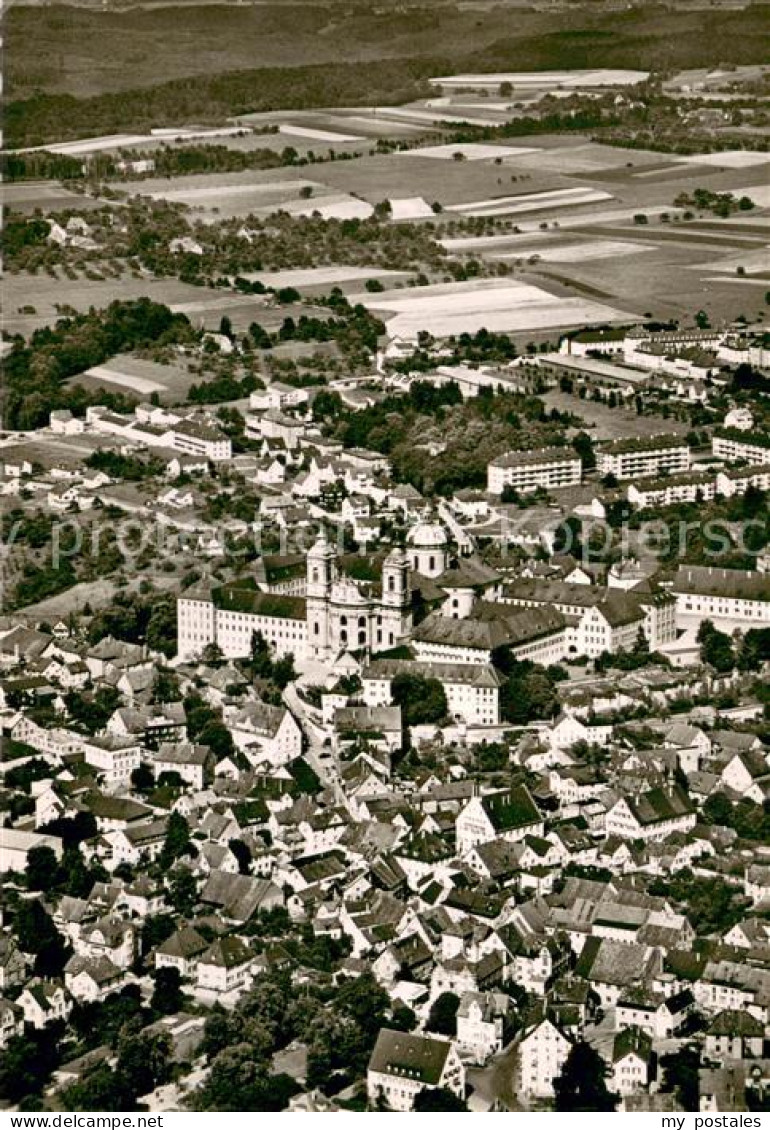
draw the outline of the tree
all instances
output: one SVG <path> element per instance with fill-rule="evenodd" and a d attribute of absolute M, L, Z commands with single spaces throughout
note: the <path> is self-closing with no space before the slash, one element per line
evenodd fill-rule
<path fill-rule="evenodd" d="M 188 918 L 193 915 L 198 899 L 198 890 L 196 878 L 187 867 L 181 866 L 173 870 L 169 878 L 169 901 L 178 914 Z"/>
<path fill-rule="evenodd" d="M 716 628 L 711 620 L 704 620 L 699 627 L 696 639 L 700 645 L 700 656 L 703 663 L 712 666 L 718 673 L 726 673 L 732 671 L 735 666 L 735 658 L 732 640 L 730 636 Z"/>
<path fill-rule="evenodd" d="M 460 1002 L 458 995 L 452 992 L 443 992 L 436 998 L 431 1006 L 425 1030 L 452 1037 L 456 1036 L 456 1017 Z"/>
<path fill-rule="evenodd" d="M 80 851 L 75 847 L 67 847 L 64 852 L 61 864 L 58 871 L 58 885 L 64 893 L 76 898 L 85 898 L 90 894 L 95 882 L 107 880 L 107 873 L 101 865 L 97 865 L 94 869 L 89 869 Z"/>
<path fill-rule="evenodd" d="M 555 1107 L 556 1111 L 615 1111 L 618 1101 L 618 1096 L 609 1092 L 606 1083 L 608 1070 L 603 1059 L 591 1045 L 581 1040 L 573 1045 L 559 1075 L 554 1081 Z"/>
<path fill-rule="evenodd" d="M 213 641 L 206 644 L 202 652 L 201 658 L 204 663 L 211 666 L 216 666 L 220 664 L 224 661 L 224 654 L 221 648 L 217 643 Z"/>
<path fill-rule="evenodd" d="M 124 1112 L 135 1110 L 135 1097 L 131 1092 L 125 1078 L 105 1063 L 85 1076 L 82 1081 L 68 1088 L 63 1095 L 65 1110 L 76 1111 Z"/>
<path fill-rule="evenodd" d="M 0 1056 L 0 1099 L 12 1103 L 17 1103 L 24 1097 L 41 1092 L 47 1084 L 53 1071 L 59 1062 L 58 1047 L 60 1033 L 49 1030 L 31 1032 L 27 1026 L 27 1035 L 10 1037 Z"/>
<path fill-rule="evenodd" d="M 289 1099 L 300 1089 L 294 1080 L 286 1075 L 270 1076 L 269 1071 L 269 1061 L 256 1053 L 252 1041 L 235 1044 L 225 1048 L 216 1055 L 209 1075 L 203 1087 L 193 1094 L 194 1108 L 199 1111 L 277 1111 L 285 1109 Z"/>
<path fill-rule="evenodd" d="M 589 470 L 593 470 L 596 466 L 596 458 L 592 439 L 590 435 L 584 431 L 580 431 L 572 440 L 572 446 L 581 459 L 584 471 Z"/>
<path fill-rule="evenodd" d="M 174 1014 L 180 1011 L 184 1002 L 184 998 L 181 987 L 181 977 L 179 971 L 173 967 L 168 966 L 159 968 L 153 972 L 154 988 L 150 1003 L 153 1010 L 164 1015 Z"/>
<path fill-rule="evenodd" d="M 176 931 L 176 921 L 173 915 L 166 913 L 162 913 L 148 917 L 143 920 L 141 929 L 140 948 L 142 956 L 144 956 L 168 939 Z"/>
<path fill-rule="evenodd" d="M 447 1088 L 441 1087 L 423 1088 L 416 1096 L 412 1108 L 414 1112 L 468 1112 L 468 1107 L 465 1101 Z"/>
<path fill-rule="evenodd" d="M 172 863 L 185 853 L 190 843 L 190 830 L 188 822 L 180 813 L 172 812 L 169 818 L 164 844 L 160 856 L 160 863 L 163 870 L 168 870 Z"/>
<path fill-rule="evenodd" d="M 34 972 L 43 977 L 60 977 L 71 952 L 62 936 L 57 929 L 52 918 L 38 900 L 21 902 L 14 918 L 13 926 L 20 948 L 26 954 L 35 955 Z"/>
<path fill-rule="evenodd" d="M 397 674 L 393 680 L 391 692 L 394 703 L 402 708 L 404 725 L 410 726 L 440 722 L 447 714 L 448 706 L 445 692 L 442 685 L 437 679 L 404 671 Z"/>
<path fill-rule="evenodd" d="M 682 1109 L 688 1111 L 699 1110 L 699 1085 L 700 1053 L 697 1047 L 686 1045 L 674 1052 L 661 1057 L 660 1062 L 662 1073 L 662 1090 L 666 1092 L 674 1092 Z"/>
<path fill-rule="evenodd" d="M 244 841 L 237 838 L 228 841 L 228 847 L 237 860 L 240 874 L 246 875 L 250 873 L 250 869 L 252 858 L 250 849 Z"/>
<path fill-rule="evenodd" d="M 118 1046 L 118 1055 L 116 1070 L 130 1094 L 136 1099 L 147 1094 L 171 1078 L 171 1037 L 163 1031 L 152 1035 L 143 1032 L 127 1033 L 120 1040 Z"/>
<path fill-rule="evenodd" d="M 28 853 L 25 874 L 28 889 L 48 894 L 55 889 L 57 881 L 58 865 L 56 855 L 50 847 L 44 845 L 31 848 Z"/>
<path fill-rule="evenodd" d="M 417 1017 L 414 1011 L 409 1007 L 403 1004 L 399 1004 L 394 1006 L 390 1024 L 390 1028 L 406 1032 L 411 1032 L 417 1027 Z"/>
<path fill-rule="evenodd" d="M 155 786 L 155 776 L 153 771 L 146 763 L 142 762 L 131 772 L 131 784 L 134 789 L 140 792 L 150 792 Z"/>
<path fill-rule="evenodd" d="M 272 661 L 270 647 L 264 635 L 259 630 L 254 630 L 251 635 L 249 660 L 248 661 L 251 672 L 254 677 L 265 678 L 270 678 L 272 671 Z"/>
<path fill-rule="evenodd" d="M 176 673 L 165 668 L 159 668 L 156 672 L 152 694 L 152 703 L 166 703 L 178 701 L 182 698 L 179 679 Z"/>

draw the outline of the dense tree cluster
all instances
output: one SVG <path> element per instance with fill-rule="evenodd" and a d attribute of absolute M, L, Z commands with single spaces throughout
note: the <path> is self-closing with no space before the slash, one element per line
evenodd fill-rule
<path fill-rule="evenodd" d="M 150 345 L 192 340 L 193 330 L 185 315 L 172 313 L 168 307 L 145 298 L 111 303 L 106 309 L 59 320 L 54 327 L 45 327 L 35 331 L 27 344 L 18 339 L 4 360 L 3 417 L 5 426 L 22 430 L 45 426 L 51 410 L 73 406 L 73 394 L 64 389 L 63 382 L 93 366 L 101 364 L 116 354 Z M 99 402 L 105 401 L 100 393 Z"/>
<path fill-rule="evenodd" d="M 341 983 L 333 989 L 309 983 L 301 996 L 292 993 L 289 979 L 282 974 L 262 974 L 249 992 L 240 1000 L 233 1013 L 213 1010 L 206 1021 L 204 1048 L 211 1066 L 209 1077 L 192 1099 L 195 1110 L 282 1110 L 296 1087 L 286 1076 L 271 1076 L 269 1068 L 272 1055 L 299 1036 L 308 1047 L 307 1085 L 335 1093 L 348 1080 L 352 1082 L 365 1072 L 368 1059 L 380 1028 L 390 1022 L 391 1006 L 388 996 L 370 973 Z"/>
<path fill-rule="evenodd" d="M 289 68 L 270 67 L 176 80 L 128 92 L 108 93 L 79 98 L 66 94 L 36 94 L 30 98 L 9 102 L 6 108 L 7 147 L 22 148 L 89 135 L 151 129 L 159 123 L 218 122 L 233 115 L 279 109 L 304 109 L 315 106 L 396 103 L 416 99 L 431 92 L 423 81 L 430 73 L 446 73 L 448 62 L 419 59 L 386 59 L 354 63 L 321 64 Z"/>
<path fill-rule="evenodd" d="M 407 394 L 389 395 L 374 405 L 356 412 L 346 409 L 337 393 L 321 392 L 313 403 L 314 417 L 327 422 L 328 429 L 348 447 L 366 447 L 389 455 L 397 481 L 409 482 L 422 492 L 444 495 L 465 487 L 483 488 L 486 484 L 487 464 L 495 456 L 512 449 L 524 450 L 563 443 L 563 423 L 570 419 L 557 412 L 548 413 L 541 400 L 521 394 L 483 392 L 477 397 L 464 402 L 459 388 L 452 381 L 440 388 L 428 382 L 414 381 Z"/>

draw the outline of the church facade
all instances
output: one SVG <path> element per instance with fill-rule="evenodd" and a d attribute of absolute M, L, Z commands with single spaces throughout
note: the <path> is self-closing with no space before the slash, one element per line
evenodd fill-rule
<path fill-rule="evenodd" d="M 178 657 L 184 660 L 199 658 L 208 644 L 216 644 L 227 658 L 248 657 L 253 633 L 259 631 L 279 656 L 291 653 L 298 659 L 331 660 L 345 650 L 377 652 L 395 646 L 412 631 L 412 593 L 410 564 L 404 551 L 393 548 L 382 563 L 379 579 L 359 580 L 341 570 L 338 550 L 321 534 L 307 555 L 304 595 L 286 595 L 262 591 L 254 580 L 214 586 L 204 583 L 182 593 L 177 601 Z"/>

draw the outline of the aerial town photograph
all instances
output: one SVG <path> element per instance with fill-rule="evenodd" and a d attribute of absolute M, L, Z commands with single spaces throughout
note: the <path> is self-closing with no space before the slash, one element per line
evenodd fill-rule
<path fill-rule="evenodd" d="M 4 14 L 0 479 L 0 1117 L 3 1127 L 165 1126 L 161 1118 L 208 1112 L 638 1114 L 666 1129 L 763 1126 L 770 1088 L 770 3 L 722 0 L 12 0 Z M 103 1123 L 65 1119 L 66 1112 L 127 1113 Z"/>

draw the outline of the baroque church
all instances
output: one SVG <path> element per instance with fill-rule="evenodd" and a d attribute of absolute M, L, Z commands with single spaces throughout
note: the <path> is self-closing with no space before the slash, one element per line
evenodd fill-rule
<path fill-rule="evenodd" d="M 279 656 L 292 652 L 297 660 L 330 660 L 347 651 L 374 653 L 392 648 L 411 635 L 415 592 L 426 583 L 441 597 L 437 584 L 449 567 L 449 540 L 445 528 L 437 523 L 421 523 L 409 532 L 406 550 L 394 548 L 371 569 L 371 560 L 357 555 L 343 557 L 322 531 L 306 557 L 283 558 L 275 569 L 264 559 L 255 576 L 219 585 L 204 580 L 181 594 L 177 601 L 178 657 L 184 660 L 199 658 L 208 644 L 216 644 L 228 659 L 249 656 L 253 632 L 260 632 Z"/>

